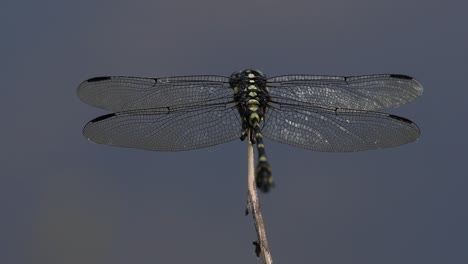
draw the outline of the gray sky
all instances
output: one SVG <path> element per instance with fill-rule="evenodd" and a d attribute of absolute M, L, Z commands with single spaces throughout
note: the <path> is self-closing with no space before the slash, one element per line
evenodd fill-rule
<path fill-rule="evenodd" d="M 390 112 L 410 118 L 420 126 L 423 135 L 418 142 L 397 148 L 350 154 L 335 154 L 307 151 L 267 141 L 267 149 L 278 187 L 261 198 L 274 263 L 426 263 L 468 263 L 468 230 L 466 152 L 468 145 L 466 116 L 468 53 L 467 4 L 460 1 L 369 1 L 320 0 L 316 1 L 205 1 L 8 1 L 0 9 L 0 73 L 2 77 L 0 175 L 0 262 L 5 264 L 34 263 L 257 263 L 252 245 L 255 235 L 251 217 L 244 217 L 246 198 L 246 145 L 240 141 L 201 150 L 177 153 L 161 153 L 111 147 L 89 143 L 80 132 L 87 121 L 105 112 L 80 103 L 75 88 L 86 78 L 103 75 L 165 76 L 199 74 L 227 75 L 243 68 L 257 68 L 269 76 L 292 73 L 352 75 L 378 73 L 399 73 L 415 76 L 425 87 L 423 96 L 415 102 Z"/>

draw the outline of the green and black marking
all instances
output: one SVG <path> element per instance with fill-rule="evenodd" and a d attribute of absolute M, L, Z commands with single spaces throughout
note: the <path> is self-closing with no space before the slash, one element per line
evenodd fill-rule
<path fill-rule="evenodd" d="M 242 132 L 241 139 L 243 140 L 250 134 L 249 139 L 252 144 L 256 144 L 258 153 L 258 164 L 255 173 L 256 184 L 258 188 L 264 192 L 268 192 L 274 185 L 270 166 L 266 154 L 261 128 L 261 124 L 264 120 L 264 117 L 268 110 L 268 103 L 270 99 L 266 84 L 266 76 L 259 71 L 253 70 L 244 70 L 231 75 L 230 80 L 230 85 L 234 92 L 234 99 L 237 103 L 237 108 L 242 119 Z"/>

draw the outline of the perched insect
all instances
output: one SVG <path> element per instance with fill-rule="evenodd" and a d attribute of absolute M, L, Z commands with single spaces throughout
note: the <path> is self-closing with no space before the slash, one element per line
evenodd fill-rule
<path fill-rule="evenodd" d="M 419 82 L 409 76 L 393 74 L 384 74 L 346 77 L 307 75 L 287 75 L 269 78 L 259 71 L 247 69 L 233 74 L 229 77 L 206 75 L 157 78 L 146 78 L 117 76 L 92 78 L 81 83 L 78 89 L 78 95 L 83 102 L 93 106 L 114 112 L 91 120 L 84 128 L 83 133 L 88 139 L 101 144 L 157 151 L 182 151 L 207 147 L 238 139 L 248 139 L 258 147 L 258 164 L 256 170 L 256 186 L 266 193 L 273 185 L 271 169 L 266 155 L 263 137 L 294 146 L 318 151 L 337 152 L 359 151 L 397 146 L 412 142 L 419 137 L 420 131 L 416 124 L 405 118 L 375 111 L 399 106 L 412 101 L 423 93 L 423 89 Z"/>

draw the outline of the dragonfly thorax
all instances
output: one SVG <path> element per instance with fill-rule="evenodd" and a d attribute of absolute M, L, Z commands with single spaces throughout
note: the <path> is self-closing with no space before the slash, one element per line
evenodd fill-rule
<path fill-rule="evenodd" d="M 251 127 L 256 123 L 258 123 L 262 120 L 265 113 L 269 97 L 266 87 L 266 78 L 264 74 L 255 70 L 245 70 L 232 74 L 230 78 L 230 85 L 234 92 L 234 99 L 237 103 L 237 107 L 241 116 L 249 123 Z"/>

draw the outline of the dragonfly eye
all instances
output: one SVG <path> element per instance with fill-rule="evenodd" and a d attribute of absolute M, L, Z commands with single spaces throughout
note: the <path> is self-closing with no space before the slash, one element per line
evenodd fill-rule
<path fill-rule="evenodd" d="M 262 72 L 258 70 L 254 70 L 252 71 L 256 76 L 260 76 L 261 77 L 266 78 L 266 75 Z"/>
<path fill-rule="evenodd" d="M 235 72 L 231 74 L 229 81 L 230 86 L 233 87 L 237 86 L 239 82 L 240 76 L 241 78 L 242 71 L 237 71 L 239 72 Z"/>
<path fill-rule="evenodd" d="M 238 72 L 233 72 L 230 77 L 231 78 L 239 78 L 242 72 L 243 71 L 236 71 Z"/>

